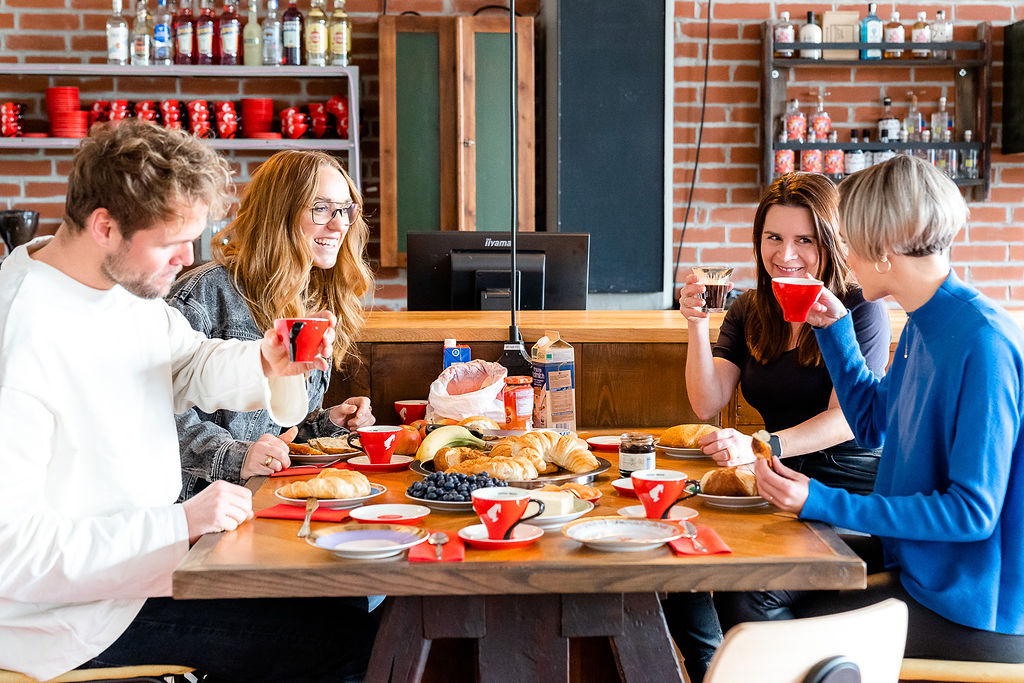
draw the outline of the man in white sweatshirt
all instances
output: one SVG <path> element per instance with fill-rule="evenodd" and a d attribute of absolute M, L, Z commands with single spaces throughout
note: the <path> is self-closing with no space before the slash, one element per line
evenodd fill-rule
<path fill-rule="evenodd" d="M 172 571 L 201 534 L 232 530 L 252 517 L 251 493 L 242 487 L 219 481 L 183 504 L 174 504 L 182 484 L 174 415 L 188 409 L 268 410 L 277 424 L 297 424 L 307 410 L 302 372 L 328 363 L 289 363 L 287 349 L 271 331 L 259 342 L 210 340 L 192 330 L 184 318 L 162 301 L 177 273 L 193 261 L 192 244 L 212 216 L 221 216 L 230 198 L 230 169 L 208 146 L 186 134 L 141 122 L 128 121 L 95 131 L 77 150 L 69 178 L 64 220 L 53 238 L 40 238 L 15 250 L 0 267 L 0 534 L 0 666 L 45 680 L 76 667 L 142 663 L 181 663 L 229 680 L 341 680 L 362 675 L 374 634 L 373 619 L 347 602 L 313 607 L 280 600 L 177 602 L 169 599 Z M 310 620 L 313 612 L 328 612 L 323 624 Z M 320 352 L 330 354 L 331 330 Z"/>

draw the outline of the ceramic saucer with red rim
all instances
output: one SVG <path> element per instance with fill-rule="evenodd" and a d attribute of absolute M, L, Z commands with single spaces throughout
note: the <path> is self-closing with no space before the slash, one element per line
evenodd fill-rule
<path fill-rule="evenodd" d="M 671 510 L 667 519 L 671 521 L 682 521 L 691 519 L 697 517 L 699 513 L 695 509 L 679 505 L 674 505 Z M 631 505 L 619 509 L 618 514 L 623 517 L 642 518 L 646 518 L 646 513 L 642 505 Z M 381 506 L 371 506 L 375 508 Z"/>
<path fill-rule="evenodd" d="M 403 470 L 409 467 L 414 458 L 406 455 L 393 455 L 390 462 L 386 463 L 371 463 L 367 455 L 360 455 L 349 458 L 346 462 L 358 471 L 371 472 L 394 472 Z"/>
<path fill-rule="evenodd" d="M 424 506 L 407 504 L 377 504 L 354 509 L 350 514 L 352 519 L 360 522 L 371 523 L 383 523 L 408 525 L 417 523 L 430 514 L 430 509 Z"/>
<path fill-rule="evenodd" d="M 611 435 L 595 436 L 585 440 L 593 450 L 604 451 L 618 451 L 621 439 L 620 436 Z"/>
<path fill-rule="evenodd" d="M 501 539 L 490 539 L 485 526 L 481 524 L 470 525 L 459 530 L 458 535 L 469 547 L 487 550 L 520 548 L 533 543 L 544 534 L 544 530 L 536 526 L 524 523 L 520 523 L 514 528 L 512 538 L 507 540 Z"/>
<path fill-rule="evenodd" d="M 628 497 L 637 497 L 633 485 L 631 478 L 621 478 L 611 482 L 611 484 L 620 495 Z"/>

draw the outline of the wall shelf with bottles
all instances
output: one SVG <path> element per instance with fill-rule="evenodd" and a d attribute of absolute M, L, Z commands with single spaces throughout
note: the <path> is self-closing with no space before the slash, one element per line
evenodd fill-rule
<path fill-rule="evenodd" d="M 776 138 L 777 123 L 786 110 L 787 88 L 794 68 L 851 67 L 855 69 L 941 67 L 951 70 L 955 89 L 954 130 L 959 134 L 970 129 L 974 136 L 973 142 L 874 142 L 866 143 L 838 142 L 841 148 L 867 151 L 933 149 L 978 150 L 978 178 L 955 178 L 958 185 L 970 188 L 972 198 L 980 200 L 988 197 L 990 184 L 991 110 L 991 26 L 985 21 L 976 26 L 976 40 L 927 43 L 929 49 L 946 50 L 952 58 L 848 59 L 816 59 L 776 56 L 772 22 L 762 24 L 762 140 L 762 182 L 767 185 L 772 179 L 774 167 L 774 151 L 778 149 L 827 149 L 836 147 L 835 143 L 778 142 Z M 785 43 L 785 49 L 798 53 L 800 49 L 826 50 L 831 49 L 864 49 L 865 43 L 794 43 Z M 922 49 L 923 43 L 882 43 L 883 49 L 903 50 L 905 57 L 914 49 Z M 864 121 L 850 124 L 851 128 L 870 127 L 871 122 Z"/>
<path fill-rule="evenodd" d="M 361 188 L 361 175 L 359 133 L 359 69 L 355 66 L 242 66 L 198 65 L 142 66 L 95 64 L 0 63 L 0 75 L 64 77 L 136 77 L 140 78 L 163 77 L 186 78 L 294 78 L 298 79 L 327 78 L 346 78 L 349 107 L 349 139 L 286 138 L 270 140 L 238 137 L 231 139 L 212 138 L 207 141 L 216 149 L 235 150 L 276 151 L 283 149 L 312 149 L 347 152 L 348 158 L 347 168 L 357 187 Z M 42 138 L 0 137 L 0 149 L 17 149 L 26 150 L 76 148 L 81 140 L 77 138 Z M 231 99 L 225 96 L 216 99 Z"/>

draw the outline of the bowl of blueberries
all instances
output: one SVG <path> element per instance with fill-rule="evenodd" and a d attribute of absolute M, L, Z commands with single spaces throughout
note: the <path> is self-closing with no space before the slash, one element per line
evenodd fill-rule
<path fill-rule="evenodd" d="M 433 473 L 411 484 L 406 490 L 406 497 L 437 511 L 472 511 L 471 491 L 481 488 L 508 486 L 507 482 L 492 477 L 484 473 L 469 475 L 457 473 Z"/>

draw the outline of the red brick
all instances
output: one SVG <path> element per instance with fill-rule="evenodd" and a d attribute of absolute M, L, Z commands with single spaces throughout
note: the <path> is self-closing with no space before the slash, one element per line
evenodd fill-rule
<path fill-rule="evenodd" d="M 963 3 L 953 3 L 951 19 L 955 22 L 981 22 L 986 21 L 994 24 L 1011 22 L 1014 18 L 1014 11 L 1012 6 L 994 4 L 978 5 L 970 5 Z"/>
<path fill-rule="evenodd" d="M 726 188 L 720 188 L 702 187 L 698 185 L 694 187 L 692 202 L 698 203 L 726 203 L 728 196 L 728 192 Z M 689 185 L 688 182 L 684 188 L 679 188 L 674 195 L 674 199 L 679 202 L 685 204 L 689 193 Z M 684 209 L 680 209 L 680 217 L 683 210 Z"/>
<path fill-rule="evenodd" d="M 711 22 L 710 33 L 712 41 L 719 39 L 733 40 L 739 38 L 739 29 L 736 24 Z M 703 39 L 707 34 L 707 30 L 706 23 L 702 21 L 683 21 L 680 27 L 681 35 L 693 38 L 699 38 Z"/>
<path fill-rule="evenodd" d="M 752 61 L 759 60 L 761 55 L 761 48 L 760 44 L 746 42 L 742 43 L 712 43 L 711 57 L 713 62 L 730 61 Z"/>
<path fill-rule="evenodd" d="M 8 13 L 0 13 L 0 29 L 14 29 L 14 14 Z"/>
<path fill-rule="evenodd" d="M 1016 244 L 1012 245 L 1009 245 L 1009 260 L 1013 262 L 1024 261 L 1024 244 Z M 1020 300 L 1024 301 L 1024 297 Z"/>
<path fill-rule="evenodd" d="M 97 53 L 105 53 L 106 49 L 105 37 L 101 34 L 95 35 L 71 36 L 71 48 L 73 52 L 80 53 L 88 52 Z M 101 58 L 95 61 L 89 60 L 93 63 L 101 63 L 106 60 Z"/>
<path fill-rule="evenodd" d="M 700 250 L 700 257 L 702 261 L 707 262 L 733 263 L 734 262 L 747 262 L 750 258 L 750 251 L 749 247 L 724 246 L 718 247 L 705 247 Z"/>
<path fill-rule="evenodd" d="M 712 147 L 702 146 L 700 153 L 700 161 L 702 164 L 707 163 L 726 163 L 726 153 L 724 149 L 720 147 Z M 690 147 L 688 148 L 675 148 L 673 151 L 673 163 L 692 166 L 696 153 L 695 148 Z"/>
<path fill-rule="evenodd" d="M 10 199 L 20 197 L 21 189 L 20 185 L 16 183 L 0 182 L 0 196 Z"/>
<path fill-rule="evenodd" d="M 979 265 L 971 265 L 968 281 L 975 282 L 1009 281 L 1024 282 L 1024 264 L 1018 264 L 1014 265 L 1001 265 L 997 266 Z"/>
<path fill-rule="evenodd" d="M 772 6 L 768 3 L 716 2 L 713 8 L 713 24 L 725 20 L 752 20 L 760 22 L 772 16 Z"/>
<path fill-rule="evenodd" d="M 1007 254 L 1007 249 L 1005 245 L 988 245 L 975 244 L 971 245 L 953 245 L 951 252 L 951 260 L 955 262 L 965 263 L 966 262 L 1005 262 Z"/>
<path fill-rule="evenodd" d="M 698 178 L 698 183 L 734 184 L 738 182 L 743 182 L 747 181 L 743 174 L 750 169 L 733 165 L 723 168 L 714 168 L 704 167 L 700 169 L 700 174 Z"/>
<path fill-rule="evenodd" d="M 673 106 L 673 117 L 675 122 L 681 123 L 698 124 L 701 118 L 701 107 L 698 102 L 693 104 L 681 105 Z M 720 106 L 707 106 L 704 115 L 704 120 L 706 124 L 715 123 L 726 123 L 728 119 L 728 111 Z"/>
<path fill-rule="evenodd" d="M 995 184 L 990 191 L 989 201 L 993 203 L 1020 204 L 1024 196 L 1021 189 L 1017 187 L 1002 187 Z"/>
<path fill-rule="evenodd" d="M 735 187 L 730 190 L 730 195 L 729 200 L 731 204 L 742 203 L 758 203 L 763 192 L 763 188 L 758 182 L 758 169 L 737 169 L 737 175 L 735 182 L 752 183 L 743 187 Z"/>
<path fill-rule="evenodd" d="M 715 223 L 751 225 L 756 207 L 751 205 L 750 207 L 727 207 L 713 208 L 711 212 L 711 220 Z"/>
<path fill-rule="evenodd" d="M 971 229 L 972 239 L 981 239 L 974 236 L 979 234 L 979 230 L 985 231 L 987 229 L 975 227 L 979 224 L 994 223 L 1001 224 L 1005 223 L 1007 219 L 1008 207 L 987 205 L 988 204 L 974 203 L 969 206 L 970 212 L 969 223 L 972 227 Z M 990 234 L 1000 234 L 999 232 L 989 229 Z M 1001 237 L 997 239 L 1013 239 L 1006 237 Z"/>
<path fill-rule="evenodd" d="M 1002 286 L 994 285 L 992 286 L 980 285 L 976 282 L 972 283 L 981 292 L 998 303 L 1003 304 L 1007 303 L 1007 293 L 1010 288 L 1004 285 Z"/>
<path fill-rule="evenodd" d="M 20 33 L 7 34 L 6 41 L 6 49 L 12 51 L 50 51 L 61 52 L 67 50 L 67 43 L 63 35 L 30 33 Z"/>
<path fill-rule="evenodd" d="M 8 177 L 33 176 L 49 176 L 52 172 L 52 163 L 48 160 L 32 161 L 10 160 L 3 160 L 2 165 L 4 175 Z"/>
<path fill-rule="evenodd" d="M 1004 168 L 1000 171 L 999 180 L 1001 184 L 1024 184 L 1024 167 L 1010 167 L 1008 168 Z M 1019 195 L 1019 199 L 1024 200 L 1024 192 Z"/>
<path fill-rule="evenodd" d="M 761 110 L 759 107 L 739 106 L 734 106 L 729 108 L 728 113 L 728 119 L 730 122 L 746 124 L 760 124 L 761 120 Z"/>
<path fill-rule="evenodd" d="M 58 30 L 78 30 L 81 25 L 81 19 L 79 15 L 74 14 L 52 13 L 38 14 L 23 13 L 19 15 L 19 30 L 24 31 L 45 30 L 49 29 Z"/>
<path fill-rule="evenodd" d="M 690 65 L 676 66 L 674 69 L 674 80 L 678 89 L 678 84 L 683 83 L 695 83 L 699 84 L 703 83 L 704 75 L 704 68 L 702 64 L 700 65 Z M 730 80 L 730 67 L 719 65 L 709 65 L 708 72 L 708 81 L 711 83 Z"/>
<path fill-rule="evenodd" d="M 722 244 L 726 242 L 726 230 L 722 227 L 697 227 L 691 223 L 687 230 L 686 237 L 687 242 L 691 243 L 707 243 Z"/>
<path fill-rule="evenodd" d="M 1024 224 L 1024 207 L 1015 207 L 1013 210 L 1013 223 L 1018 224 Z"/>
<path fill-rule="evenodd" d="M 709 84 L 707 91 L 707 101 L 709 105 L 715 103 L 752 103 L 758 101 L 758 88 L 752 85 L 740 84 L 725 85 L 719 86 Z"/>
<path fill-rule="evenodd" d="M 58 222 L 62 219 L 64 210 L 64 202 L 42 202 L 36 201 L 32 203 L 32 209 L 40 212 L 40 219 L 41 223 L 48 220 Z"/>
<path fill-rule="evenodd" d="M 970 208 L 972 216 L 970 231 L 970 241 L 976 243 L 1007 242 L 1024 242 L 1024 226 L 1010 225 L 988 226 L 981 226 L 973 225 L 973 217 L 978 209 L 978 205 L 971 205 Z"/>
<path fill-rule="evenodd" d="M 27 198 L 58 198 L 62 199 L 66 193 L 67 186 L 65 182 L 28 182 L 25 186 L 24 196 Z"/>

